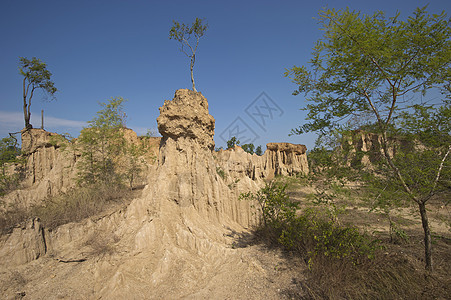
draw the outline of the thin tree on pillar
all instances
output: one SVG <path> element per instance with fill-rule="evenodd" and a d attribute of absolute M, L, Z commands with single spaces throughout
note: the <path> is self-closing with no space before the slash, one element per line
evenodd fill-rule
<path fill-rule="evenodd" d="M 193 91 L 197 92 L 195 87 L 195 83 L 193 73 L 194 64 L 195 64 L 196 53 L 200 38 L 204 35 L 208 27 L 208 23 L 202 24 L 203 19 L 196 18 L 193 24 L 189 25 L 183 23 L 181 24 L 173 19 L 173 25 L 169 33 L 169 38 L 176 40 L 181 43 L 180 49 L 186 56 L 190 58 L 190 67 L 191 79 Z M 194 36 L 194 42 L 189 40 Z M 186 48 L 190 48 L 188 52 Z"/>
<path fill-rule="evenodd" d="M 31 113 L 31 101 L 33 96 L 36 89 L 40 89 L 49 94 L 52 98 L 57 91 L 57 89 L 54 84 L 51 80 L 51 73 L 47 69 L 45 63 L 35 57 L 30 60 L 24 57 L 20 57 L 20 61 L 19 68 L 20 74 L 24 76 L 23 81 L 23 107 L 25 124 L 25 128 L 29 129 L 33 127 L 30 123 Z"/>

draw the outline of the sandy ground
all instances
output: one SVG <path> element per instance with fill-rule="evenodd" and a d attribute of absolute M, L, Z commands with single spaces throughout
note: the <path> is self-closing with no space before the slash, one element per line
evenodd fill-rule
<path fill-rule="evenodd" d="M 216 268 L 206 267 L 208 272 L 196 278 L 190 278 L 189 268 L 181 266 L 179 273 L 165 279 L 164 285 L 168 289 L 165 291 L 149 289 L 144 297 L 142 291 L 131 292 L 124 296 L 112 297 L 116 299 L 259 299 L 289 299 L 303 294 L 302 277 L 302 270 L 306 268 L 304 262 L 286 256 L 287 254 L 277 249 L 270 249 L 260 244 L 253 244 L 251 236 L 247 233 L 241 234 L 231 234 L 228 238 L 228 262 L 222 261 Z M 25 265 L 6 269 L 0 271 L 0 289 L 3 299 L 108 299 L 102 296 L 101 290 L 94 281 L 101 264 L 114 264 L 115 257 L 93 257 L 81 262 L 63 262 L 51 257 L 46 256 Z M 190 264 L 189 259 L 180 258 L 179 264 Z M 191 274 L 199 274 L 194 270 Z M 99 281 L 103 281 L 101 275 Z M 184 290 L 179 289 L 186 286 Z M 107 276 L 112 274 L 103 274 Z"/>
<path fill-rule="evenodd" d="M 66 260 L 58 256 L 47 255 L 24 265 L 0 269 L 0 299 L 302 299 L 308 287 L 304 278 L 308 272 L 306 264 L 303 260 L 277 248 L 271 248 L 259 242 L 250 231 L 226 228 L 218 229 L 205 227 L 206 223 L 198 222 L 162 235 L 145 251 L 131 252 L 119 245 L 99 251 L 92 251 L 86 255 L 74 256 Z M 374 232 L 387 236 L 389 223 L 383 214 L 376 212 L 369 213 L 366 207 L 349 205 L 345 220 L 350 221 L 369 232 Z M 422 253 L 417 253 L 421 247 L 422 228 L 414 207 L 395 210 L 392 214 L 402 228 L 412 236 L 411 243 L 417 243 L 411 257 L 421 258 Z M 431 202 L 429 214 L 433 234 L 450 240 L 449 215 L 437 201 Z M 438 266 L 449 269 L 449 244 L 442 243 L 435 248 L 435 259 Z M 164 224 L 168 227 L 156 227 L 163 231 L 181 226 L 182 222 L 172 219 L 173 224 Z M 222 237 L 209 240 L 207 231 L 222 232 Z M 305 190 L 299 189 L 296 198 L 311 191 L 307 187 Z M 400 245 L 399 250 L 401 254 L 409 247 Z M 444 254 L 438 257 L 439 252 Z"/>

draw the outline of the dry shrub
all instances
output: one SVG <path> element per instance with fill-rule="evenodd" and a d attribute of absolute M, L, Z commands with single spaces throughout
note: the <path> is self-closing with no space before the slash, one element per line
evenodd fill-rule
<path fill-rule="evenodd" d="M 102 212 L 112 205 L 126 202 L 130 197 L 131 191 L 123 186 L 111 186 L 95 184 L 75 188 L 66 193 L 55 196 L 44 200 L 42 204 L 31 207 L 27 209 L 14 205 L 0 211 L 0 235 L 11 233 L 14 227 L 19 226 L 29 219 L 36 217 L 40 219 L 43 226 L 51 230 L 63 224 L 80 221 L 85 218 L 95 215 Z"/>
<path fill-rule="evenodd" d="M 94 256 L 101 256 L 110 255 L 114 253 L 115 249 L 114 244 L 118 242 L 119 240 L 118 236 L 111 232 L 105 232 L 101 233 L 97 233 L 90 236 L 88 240 L 84 244 L 89 247 L 93 250 L 89 253 Z"/>
<path fill-rule="evenodd" d="M 302 298 L 307 299 L 449 299 L 450 294 L 449 281 L 449 275 L 427 272 L 424 268 L 424 262 L 412 259 L 411 255 L 400 253 L 396 247 L 386 244 L 387 248 L 377 253 L 375 259 L 364 261 L 360 264 L 354 265 L 342 260 L 332 260 L 323 256 L 317 256 L 313 265 L 306 275 L 307 280 L 303 289 L 305 293 Z"/>
<path fill-rule="evenodd" d="M 119 186 L 110 186 L 97 184 L 79 187 L 68 192 L 45 200 L 43 204 L 32 208 L 32 215 L 40 217 L 42 223 L 46 228 L 53 229 L 60 225 L 72 222 L 77 222 L 85 218 L 92 216 L 101 212 L 113 204 L 122 202 L 129 196 L 129 192 L 126 188 Z"/>
<path fill-rule="evenodd" d="M 14 205 L 9 207 L 5 210 L 0 210 L 0 235 L 11 233 L 14 227 L 24 223 L 30 216 L 27 210 Z"/>
<path fill-rule="evenodd" d="M 307 280 L 309 298 L 314 299 L 396 299 L 400 298 L 411 299 L 416 299 L 421 294 L 422 288 L 421 282 L 418 282 L 417 273 L 405 260 L 394 258 L 380 257 L 374 260 L 369 260 L 359 265 L 353 265 L 343 261 L 326 259 L 325 257 L 317 256 Z"/>
<path fill-rule="evenodd" d="M 296 206 L 290 206 L 283 188 L 269 185 L 256 194 L 247 193 L 241 197 L 256 199 L 262 206 L 264 222 L 254 231 L 258 239 L 269 246 L 282 246 L 289 253 L 303 259 L 307 265 L 300 270 L 301 279 L 294 289 L 290 288 L 281 293 L 289 298 L 310 299 L 450 299 L 451 285 L 447 264 L 442 262 L 433 274 L 424 270 L 424 263 L 417 259 L 417 254 L 423 248 L 421 239 L 401 245 L 390 244 L 387 237 L 385 241 L 375 239 L 375 237 L 359 231 L 357 227 L 337 223 L 335 216 L 326 209 L 314 208 L 306 208 L 295 214 Z M 437 240 L 435 249 L 441 249 L 440 258 L 445 262 L 450 260 L 448 239 Z"/>

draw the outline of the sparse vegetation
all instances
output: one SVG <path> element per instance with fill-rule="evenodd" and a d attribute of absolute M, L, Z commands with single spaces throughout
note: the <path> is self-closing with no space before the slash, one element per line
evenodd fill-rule
<path fill-rule="evenodd" d="M 222 168 L 218 166 L 217 168 L 216 166 L 216 173 L 224 180 L 225 180 L 227 176 L 225 172 Z"/>
<path fill-rule="evenodd" d="M 442 261 L 448 256 L 446 248 L 449 244 L 448 239 L 436 237 L 440 247 L 441 265 L 437 266 L 440 272 L 432 277 L 421 268 L 422 260 L 414 258 L 421 247 L 417 233 L 414 240 L 407 236 L 413 232 L 406 230 L 406 223 L 397 217 L 391 217 L 388 223 L 385 219 L 385 214 L 372 210 L 370 206 L 363 210 L 355 209 L 356 205 L 365 206 L 371 203 L 364 201 L 367 194 L 365 186 L 350 188 L 339 182 L 324 185 L 324 181 L 328 179 L 317 174 L 307 176 L 293 177 L 280 177 L 256 193 L 242 194 L 241 199 L 252 199 L 258 203 L 262 212 L 262 224 L 255 230 L 256 242 L 263 243 L 270 247 L 279 246 L 287 251 L 287 264 L 293 264 L 298 256 L 305 262 L 306 270 L 297 265 L 302 283 L 299 290 L 289 290 L 290 298 L 311 299 L 378 299 L 419 298 L 436 298 L 451 292 L 446 288 L 448 265 Z M 333 202 L 345 210 L 338 212 L 330 209 L 329 201 L 318 201 L 318 191 L 325 191 L 333 197 Z M 391 232 L 370 231 L 366 230 L 383 221 L 389 229 L 391 223 Z M 306 187 L 320 187 L 315 194 L 299 194 L 299 190 Z"/>
<path fill-rule="evenodd" d="M 43 203 L 30 207 L 21 207 L 14 205 L 3 208 L 0 214 L 0 225 L 2 234 L 9 232 L 17 225 L 30 218 L 39 217 L 44 226 L 51 229 L 69 222 L 75 222 L 100 213 L 116 203 L 124 203 L 135 186 L 136 181 L 141 175 L 144 169 L 145 162 L 143 156 L 147 149 L 147 143 L 138 141 L 138 144 L 126 142 L 124 135 L 125 115 L 122 110 L 123 98 L 112 98 L 109 102 L 100 104 L 103 108 L 90 123 L 90 127 L 84 129 L 81 135 L 76 143 L 71 143 L 63 136 L 52 136 L 49 142 L 63 151 L 69 147 L 76 147 L 81 154 L 81 160 L 78 165 L 78 185 L 66 193 L 45 199 Z M 23 172 L 13 171 L 8 172 L 7 167 L 21 168 L 24 161 L 17 156 L 20 152 L 12 138 L 6 138 L 1 141 L 1 157 L 0 192 L 5 193 L 18 186 L 23 176 Z"/>
<path fill-rule="evenodd" d="M 126 143 L 122 129 L 124 128 L 125 122 L 124 114 L 122 110 L 124 99 L 120 97 L 110 99 L 108 103 L 99 103 L 104 109 L 100 110 L 95 118 L 89 122 L 90 126 L 82 131 L 79 138 L 79 146 L 82 156 L 82 160 L 79 166 L 79 184 L 94 184 L 100 182 L 107 185 L 114 185 L 121 184 L 121 175 L 118 169 L 118 162 L 119 158 L 125 151 Z"/>
<path fill-rule="evenodd" d="M 258 146 L 257 147 L 255 153 L 256 154 L 259 156 L 263 155 L 262 146 L 260 145 Z"/>
<path fill-rule="evenodd" d="M 251 144 L 244 144 L 241 146 L 244 151 L 250 154 L 254 154 L 254 150 L 255 148 L 254 144 L 250 143 Z"/>
<path fill-rule="evenodd" d="M 109 186 L 102 184 L 93 185 L 75 188 L 67 193 L 63 194 L 47 199 L 40 205 L 32 207 L 28 213 L 33 217 L 39 217 L 42 223 L 46 228 L 53 229 L 60 225 L 72 222 L 77 222 L 100 213 L 114 204 L 124 204 L 129 195 L 128 191 L 120 187 Z"/>
<path fill-rule="evenodd" d="M 102 212 L 116 204 L 125 204 L 131 195 L 128 190 L 117 187 L 98 184 L 75 188 L 66 193 L 46 199 L 40 204 L 27 208 L 15 206 L 9 207 L 4 211 L 0 213 L 0 233 L 3 234 L 11 232 L 13 228 L 31 218 L 38 217 L 41 221 L 43 226 L 51 230 L 63 224 L 80 221 L 84 219 L 98 214 Z"/>

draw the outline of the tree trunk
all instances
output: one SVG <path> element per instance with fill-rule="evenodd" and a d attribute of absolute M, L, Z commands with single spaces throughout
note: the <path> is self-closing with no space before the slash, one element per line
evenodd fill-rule
<path fill-rule="evenodd" d="M 193 91 L 197 92 L 196 87 L 195 89 L 195 85 L 193 73 L 193 69 L 195 61 L 195 55 L 194 53 L 191 57 L 190 69 L 191 73 L 191 79 L 192 83 Z"/>
<path fill-rule="evenodd" d="M 419 201 L 419 208 L 424 232 L 424 236 L 425 258 L 425 264 L 426 270 L 431 271 L 432 271 L 432 251 L 431 236 L 427 214 L 425 202 L 421 201 L 420 203 Z"/>
<path fill-rule="evenodd" d="M 30 95 L 28 99 L 28 105 L 27 112 L 28 118 L 27 116 L 28 120 L 28 124 L 27 129 L 31 129 L 32 127 L 31 123 L 30 125 L 31 113 L 31 100 L 33 96 L 35 88 L 34 86 L 31 91 Z"/>
<path fill-rule="evenodd" d="M 24 114 L 25 128 L 29 128 L 30 126 L 30 116 L 28 115 L 27 104 L 27 93 L 25 85 L 26 80 L 24 77 L 23 84 L 23 108 Z"/>
<path fill-rule="evenodd" d="M 27 111 L 27 105 L 25 100 L 24 102 L 24 108 L 23 106 L 24 112 L 25 128 L 29 129 L 31 127 L 30 120 L 30 116 Z"/>

